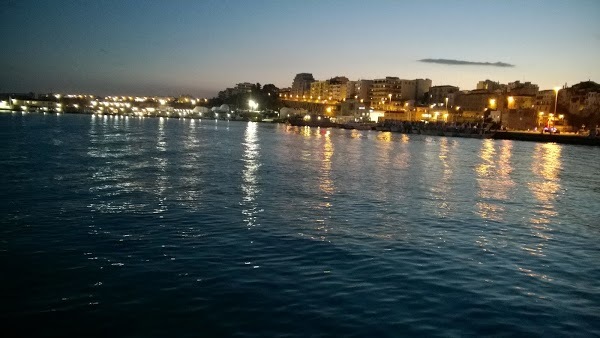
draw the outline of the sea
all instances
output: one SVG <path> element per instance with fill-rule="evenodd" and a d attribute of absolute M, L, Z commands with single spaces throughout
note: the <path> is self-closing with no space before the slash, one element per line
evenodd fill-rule
<path fill-rule="evenodd" d="M 384 132 L 316 128 L 238 121 L 55 114 L 1 113 L 0 118 L 0 316 L 3 337 L 463 337 L 467 336 L 600 337 L 600 147 L 485 139 L 456 138 Z"/>

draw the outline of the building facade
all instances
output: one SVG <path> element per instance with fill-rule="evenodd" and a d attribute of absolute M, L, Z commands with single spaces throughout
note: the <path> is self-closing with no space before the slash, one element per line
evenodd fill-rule
<path fill-rule="evenodd" d="M 500 82 L 495 82 L 488 79 L 487 79 L 483 81 L 479 81 L 476 86 L 476 90 L 484 90 L 489 92 L 493 92 L 499 90 L 504 90 L 506 86 L 499 83 Z"/>
<path fill-rule="evenodd" d="M 418 79 L 412 80 L 400 79 L 397 77 L 387 77 L 380 79 L 376 79 L 372 81 L 370 96 L 371 106 L 376 109 L 395 111 L 402 110 L 406 102 L 411 101 L 421 102 L 430 88 L 432 83 L 430 79 Z"/>
<path fill-rule="evenodd" d="M 295 97 L 299 98 L 303 96 L 310 95 L 311 83 L 315 81 L 314 76 L 310 73 L 300 73 L 295 76 L 292 84 L 291 91 L 291 95 L 295 96 Z"/>
<path fill-rule="evenodd" d="M 555 90 L 544 90 L 538 92 L 535 97 L 534 104 L 534 110 L 538 112 L 550 113 L 554 113 L 555 99 Z"/>
<path fill-rule="evenodd" d="M 450 100 L 449 99 L 450 95 L 459 91 L 459 87 L 447 85 L 443 85 L 439 86 L 434 86 L 430 87 L 429 92 L 427 103 L 432 104 L 446 104 L 446 99 Z"/>
<path fill-rule="evenodd" d="M 537 95 L 539 88 L 537 85 L 533 84 L 530 82 L 521 83 L 520 81 L 516 81 L 514 82 L 508 83 L 507 88 L 508 92 L 514 95 Z"/>

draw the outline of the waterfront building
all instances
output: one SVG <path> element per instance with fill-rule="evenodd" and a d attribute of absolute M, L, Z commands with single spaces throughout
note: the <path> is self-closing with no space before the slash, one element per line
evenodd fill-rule
<path fill-rule="evenodd" d="M 291 91 L 291 95 L 297 98 L 301 98 L 301 97 L 306 95 L 310 95 L 311 83 L 316 81 L 311 73 L 300 73 L 295 76 L 292 84 Z"/>
<path fill-rule="evenodd" d="M 506 89 L 506 85 L 500 84 L 499 82 L 495 82 L 488 79 L 487 79 L 483 81 L 479 81 L 476 86 L 476 90 L 484 90 L 489 92 L 493 92 L 499 90 L 504 90 Z"/>
<path fill-rule="evenodd" d="M 348 81 L 346 85 L 346 98 L 354 98 L 362 102 L 370 102 L 370 94 L 373 82 L 374 81 L 362 79 L 357 81 Z"/>
<path fill-rule="evenodd" d="M 492 93 L 485 89 L 479 89 L 465 92 L 457 92 L 452 103 L 455 105 L 455 110 L 450 112 L 457 121 L 466 122 L 480 122 L 484 119 L 486 112 L 498 110 L 498 105 L 500 102 L 500 94 Z"/>
<path fill-rule="evenodd" d="M 357 87 L 358 81 L 348 81 L 346 84 L 346 98 L 358 98 L 357 95 Z"/>
<path fill-rule="evenodd" d="M 315 81 L 310 84 L 310 91 L 309 95 L 311 100 L 315 100 L 317 101 L 322 100 L 326 100 L 330 95 L 330 85 L 328 80 L 324 80 L 326 81 Z"/>
<path fill-rule="evenodd" d="M 433 86 L 429 88 L 428 98 L 427 103 L 432 104 L 446 104 L 450 99 L 450 95 L 459 91 L 459 87 L 448 85 L 442 85 L 438 86 Z"/>
<path fill-rule="evenodd" d="M 389 110 L 399 110 L 399 106 L 401 105 L 402 93 L 401 80 L 397 77 L 388 77 L 379 79 L 374 79 L 372 83 L 370 98 L 371 105 L 374 109 Z"/>
<path fill-rule="evenodd" d="M 552 113 L 554 112 L 555 98 L 555 91 L 551 89 L 549 90 L 543 90 L 538 92 L 535 97 L 534 103 L 534 107 L 533 107 L 536 112 Z"/>
<path fill-rule="evenodd" d="M 245 83 L 238 83 L 235 88 L 236 89 L 238 93 L 251 93 L 252 91 L 256 86 L 255 84 L 247 82 L 243 82 Z"/>
<path fill-rule="evenodd" d="M 233 88 L 227 88 L 224 90 L 219 92 L 218 96 L 221 98 L 226 99 L 237 95 L 251 93 L 253 89 L 254 87 L 255 89 L 255 84 L 247 82 L 243 82 L 245 83 L 239 83 Z"/>
<path fill-rule="evenodd" d="M 291 88 L 289 87 L 285 87 L 287 88 L 283 88 L 279 89 L 278 96 L 282 99 L 288 99 L 291 95 Z"/>
<path fill-rule="evenodd" d="M 432 80 L 428 79 L 416 79 L 415 82 L 415 96 L 413 99 L 417 102 L 421 103 L 425 103 L 426 99 L 426 95 L 429 91 L 432 85 Z"/>
<path fill-rule="evenodd" d="M 0 101 L 0 109 L 9 110 L 16 110 L 29 111 L 33 110 L 40 111 L 52 111 L 57 110 L 63 106 L 61 104 L 53 100 L 46 100 L 26 98 L 27 99 L 19 98 L 8 98 L 10 99 Z"/>
<path fill-rule="evenodd" d="M 316 81 L 311 83 L 310 92 L 310 96 L 303 95 L 303 99 L 306 100 L 306 99 L 315 101 L 334 101 L 341 102 L 346 98 L 347 94 L 347 84 L 349 81 L 347 77 L 339 76 L 323 81 Z"/>
<path fill-rule="evenodd" d="M 600 113 L 600 85 L 592 81 L 585 81 L 572 86 L 560 89 L 558 93 L 558 102 L 559 106 L 568 109 L 568 113 L 575 115 L 586 116 L 590 114 L 595 114 Z M 558 113 L 566 113 L 561 111 L 559 109 Z"/>
<path fill-rule="evenodd" d="M 521 83 L 520 81 L 516 81 L 514 82 L 508 83 L 507 87 L 507 91 L 513 95 L 535 95 L 538 93 L 539 89 L 540 88 L 536 85 L 529 82 Z"/>
<path fill-rule="evenodd" d="M 538 111 L 535 109 L 536 95 L 526 95 L 517 93 L 508 93 L 502 96 L 497 108 L 493 113 L 499 113 L 496 118 L 492 119 L 509 129 L 526 130 L 530 130 L 538 126 Z"/>
<path fill-rule="evenodd" d="M 373 80 L 370 97 L 371 106 L 377 109 L 389 110 L 394 111 L 401 110 L 406 102 L 410 100 L 421 101 L 431 86 L 431 79 L 420 79 L 410 80 L 400 79 L 397 77 L 387 77 L 385 78 Z"/>
<path fill-rule="evenodd" d="M 358 99 L 354 98 L 349 98 L 344 101 L 340 103 L 340 112 L 337 117 L 339 121 L 348 122 L 352 121 L 356 121 L 367 120 L 369 117 L 370 109 L 366 103 L 362 102 Z"/>
<path fill-rule="evenodd" d="M 332 99 L 332 100 L 340 102 L 346 99 L 347 95 L 347 84 L 350 80 L 344 76 L 337 76 L 329 80 L 329 89 L 330 91 L 329 95 Z"/>

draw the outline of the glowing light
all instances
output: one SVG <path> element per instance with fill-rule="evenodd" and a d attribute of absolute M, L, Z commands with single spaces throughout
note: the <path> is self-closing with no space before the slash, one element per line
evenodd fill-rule
<path fill-rule="evenodd" d="M 248 102 L 248 104 L 251 110 L 256 111 L 258 107 L 258 103 L 251 99 Z"/>

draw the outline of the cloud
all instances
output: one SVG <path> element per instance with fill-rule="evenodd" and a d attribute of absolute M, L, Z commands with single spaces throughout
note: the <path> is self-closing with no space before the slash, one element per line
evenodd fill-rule
<path fill-rule="evenodd" d="M 515 67 L 515 65 L 507 63 L 501 62 L 480 62 L 460 60 L 450 59 L 422 59 L 418 62 L 433 63 L 449 65 L 470 65 L 481 66 L 502 67 Z"/>

